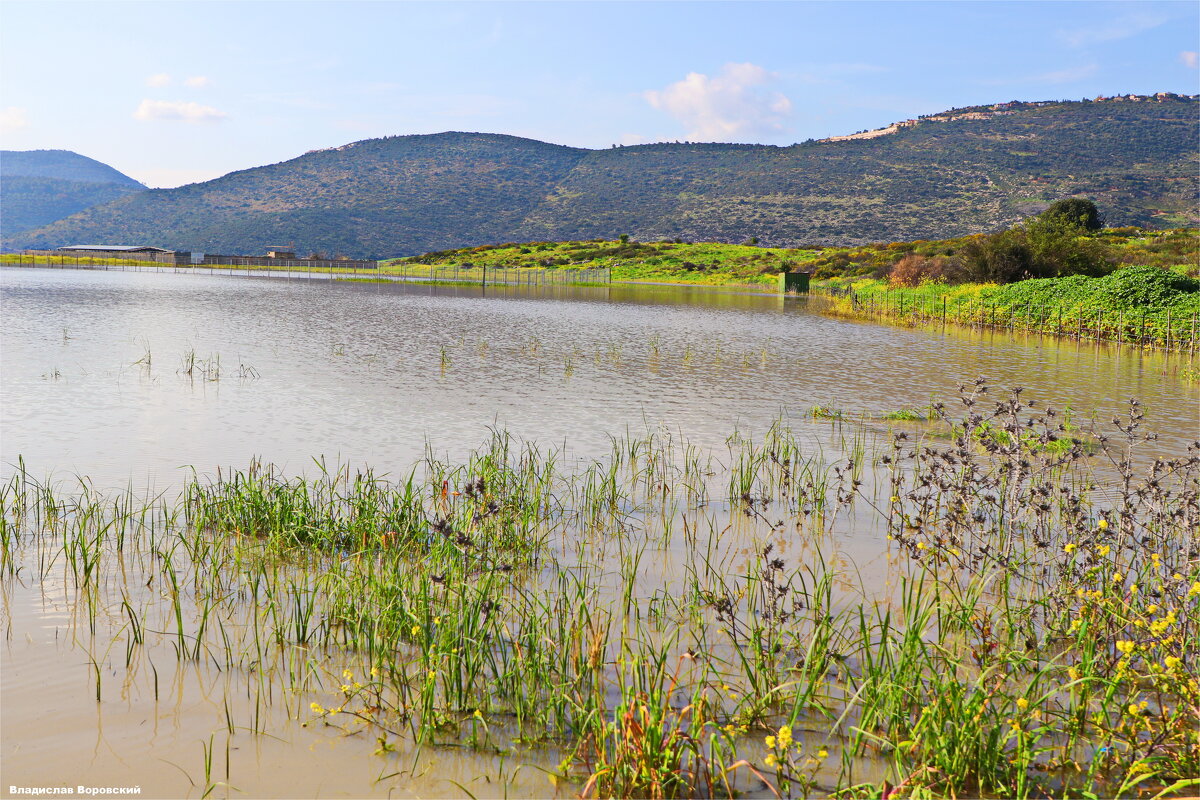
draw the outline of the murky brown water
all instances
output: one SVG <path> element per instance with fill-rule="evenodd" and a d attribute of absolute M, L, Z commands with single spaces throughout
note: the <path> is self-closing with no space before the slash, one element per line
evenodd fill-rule
<path fill-rule="evenodd" d="M 925 331 L 832 320 L 810 313 L 803 299 L 634 286 L 540 290 L 455 288 L 131 273 L 7 270 L 0 272 L 4 321 L 0 336 L 0 459 L 7 477 L 19 456 L 33 475 L 86 476 L 102 489 L 175 490 L 190 472 L 245 467 L 256 455 L 296 473 L 311 470 L 314 455 L 404 475 L 427 450 L 459 458 L 498 428 L 590 458 L 607 454 L 611 436 L 666 430 L 719 453 L 734 429 L 758 435 L 781 415 L 832 459 L 841 451 L 840 433 L 806 419 L 814 404 L 873 415 L 955 398 L 959 384 L 984 375 L 997 387 L 1023 385 L 1027 396 L 1073 408 L 1078 419 L 1107 419 L 1131 397 L 1142 398 L 1161 453 L 1177 453 L 1197 435 L 1198 385 L 1178 379 L 1179 359 L 1107 346 L 956 330 Z M 123 643 L 97 656 L 90 643 L 112 639 L 122 620 L 104 622 L 94 638 L 71 618 L 77 605 L 64 577 L 39 579 L 28 569 L 4 586 L 6 642 L 1 654 L 3 786 L 140 786 L 144 797 L 198 796 L 228 772 L 231 796 L 456 796 L 464 786 L 477 796 L 542 796 L 556 791 L 529 752 L 519 758 L 422 752 L 375 759 L 372 742 L 321 726 L 302 727 L 303 710 L 316 694 L 300 692 L 262 704 L 244 673 L 212 662 L 180 663 L 163 641 L 149 648 L 153 667 L 126 671 Z M 844 541 L 828 544 L 827 560 L 845 559 L 883 580 L 888 565 L 873 535 L 847 527 Z M 647 560 L 646 591 L 669 588 L 678 547 Z M 241 731 L 256 712 L 265 736 L 230 735 L 228 719 Z M 750 555 L 731 540 L 725 557 L 734 563 Z M 101 672 L 101 703 L 95 702 L 96 671 Z"/>

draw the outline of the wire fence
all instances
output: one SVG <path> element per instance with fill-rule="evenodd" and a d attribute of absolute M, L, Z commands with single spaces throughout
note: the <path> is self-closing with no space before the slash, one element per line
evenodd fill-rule
<path fill-rule="evenodd" d="M 160 272 L 192 274 L 257 276 L 296 278 L 359 279 L 440 284 L 458 284 L 540 286 L 610 284 L 612 280 L 610 269 L 501 268 L 410 264 L 390 265 L 375 261 L 372 267 L 340 266 L 335 261 L 319 267 L 281 260 L 265 264 L 174 264 L 128 258 L 98 258 L 21 254 L 0 254 L 0 265 L 42 268 Z"/>
<path fill-rule="evenodd" d="M 813 289 L 814 295 L 826 301 L 829 311 L 851 316 L 898 320 L 917 325 L 958 325 L 980 329 L 999 330 L 1165 349 L 1174 351 L 1196 353 L 1199 316 L 1197 312 L 1183 313 L 1167 308 L 1124 311 L 1032 304 L 1005 305 L 985 302 L 951 305 L 946 298 L 911 297 L 898 293 L 863 295 L 848 289 Z"/>

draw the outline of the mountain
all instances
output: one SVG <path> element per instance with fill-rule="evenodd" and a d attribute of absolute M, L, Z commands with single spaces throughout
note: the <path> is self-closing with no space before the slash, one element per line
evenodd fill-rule
<path fill-rule="evenodd" d="M 17 151 L 2 150 L 0 154 L 0 239 L 5 239 L 19 232 L 43 226 L 93 206 L 104 204 L 146 188 L 143 184 L 103 163 L 70 151 L 58 150 Z"/>
<path fill-rule="evenodd" d="M 675 143 L 586 150 L 496 134 L 449 133 L 367 140 L 177 189 L 143 191 L 5 241 L 11 247 L 44 247 L 89 241 L 146 244 L 208 252 L 255 253 L 271 245 L 292 244 L 295 250 L 386 257 L 495 242 L 611 238 L 623 233 L 641 240 L 741 241 L 755 236 L 762 245 L 840 244 L 943 238 L 999 229 L 1065 196 L 1084 195 L 1094 200 L 1112 225 L 1169 227 L 1199 220 L 1200 98 L 1164 94 L 1079 101 L 1016 102 L 959 109 L 897 123 L 887 128 L 789 146 Z"/>

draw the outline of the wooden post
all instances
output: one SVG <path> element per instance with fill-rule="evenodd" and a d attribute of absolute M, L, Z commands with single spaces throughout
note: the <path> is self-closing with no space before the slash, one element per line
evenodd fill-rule
<path fill-rule="evenodd" d="M 1169 307 L 1167 309 L 1167 316 L 1166 321 L 1167 325 L 1166 344 L 1166 348 L 1169 350 L 1171 346 L 1172 334 L 1171 311 Z"/>

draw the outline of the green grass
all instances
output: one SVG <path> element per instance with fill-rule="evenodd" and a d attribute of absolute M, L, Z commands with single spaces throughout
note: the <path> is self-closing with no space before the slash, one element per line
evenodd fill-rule
<path fill-rule="evenodd" d="M 1068 416 L 1050 409 L 1031 410 L 1019 392 L 985 405 L 983 384 L 964 388 L 962 417 L 934 402 L 929 424 L 950 431 L 948 440 L 900 431 L 871 443 L 852 419 L 840 422 L 847 457 L 831 464 L 803 450 L 795 430 L 778 423 L 758 441 L 731 435 L 727 453 L 704 453 L 673 435 L 614 438 L 608 457 L 582 463 L 499 432 L 465 460 L 447 463 L 431 456 L 395 478 L 317 461 L 306 478 L 263 464 L 190 481 L 179 498 L 150 498 L 38 483 L 21 468 L 0 491 L 0 581 L 62 580 L 91 654 L 97 699 L 125 689 L 113 686 L 103 653 L 124 650 L 129 680 L 162 648 L 183 663 L 209 662 L 236 676 L 228 691 L 286 690 L 272 695 L 308 724 L 364 733 L 380 756 L 414 744 L 452 756 L 464 749 L 552 766 L 553 779 L 583 796 L 718 796 L 749 792 L 761 780 L 788 797 L 832 790 L 842 796 L 1125 796 L 1186 791 L 1200 768 L 1200 572 L 1193 555 L 1200 460 L 1193 451 L 1173 454 L 1137 472 L 1130 457 L 1144 439 L 1136 403 L 1102 449 L 1088 450 Z M 894 590 L 885 590 L 824 559 L 847 517 L 890 554 Z M 645 567 L 665 554 L 680 564 L 662 581 Z M 343 768 L 380 771 L 366 753 Z"/>
<path fill-rule="evenodd" d="M 388 262 L 395 265 L 452 265 L 469 264 L 475 267 L 504 268 L 597 269 L 611 267 L 614 280 L 691 283 L 701 285 L 724 285 L 733 284 L 774 285 L 779 271 L 800 270 L 819 251 L 714 243 L 655 242 L 650 243 L 592 240 L 592 241 L 511 243 L 432 253 Z"/>
<path fill-rule="evenodd" d="M 831 311 L 849 316 L 882 316 L 921 322 L 952 322 L 1043 333 L 1184 348 L 1191 347 L 1200 310 L 1200 282 L 1163 268 L 1145 265 L 1121 268 L 1103 277 L 1074 276 L 1062 278 L 1033 279 L 1004 285 L 927 282 L 915 287 L 896 287 L 881 279 L 867 278 L 826 282 L 817 286 L 817 291 L 840 293 Z"/>

